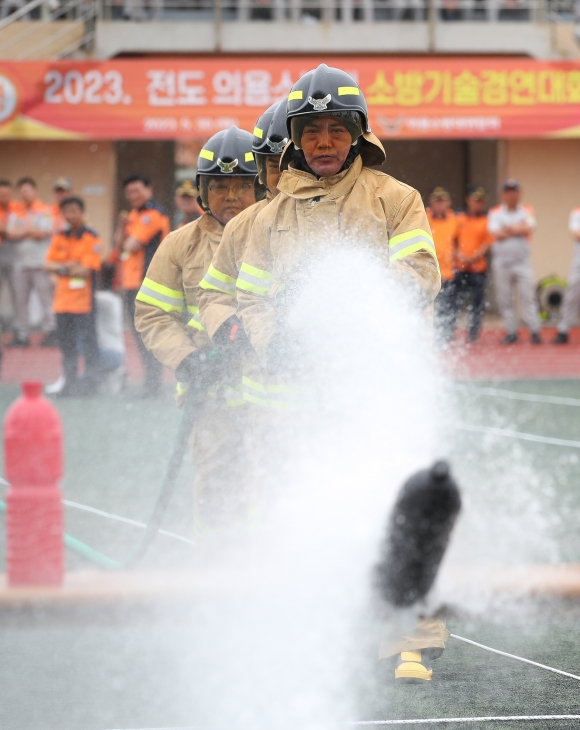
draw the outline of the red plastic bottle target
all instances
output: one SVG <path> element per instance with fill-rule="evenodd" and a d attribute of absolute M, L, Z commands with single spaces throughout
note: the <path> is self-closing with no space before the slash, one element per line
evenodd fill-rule
<path fill-rule="evenodd" d="M 63 443 L 61 419 L 56 408 L 42 396 L 42 383 L 25 381 L 22 385 L 23 395 L 11 405 L 4 420 L 4 440 L 6 477 L 10 485 L 6 497 L 7 506 L 6 525 L 8 581 L 10 585 L 60 585 L 64 576 L 63 516 L 62 496 L 59 483 L 63 473 Z"/>

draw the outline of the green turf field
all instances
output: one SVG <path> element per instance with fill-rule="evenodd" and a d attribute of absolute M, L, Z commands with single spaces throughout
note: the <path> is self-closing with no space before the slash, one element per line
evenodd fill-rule
<path fill-rule="evenodd" d="M 175 728 L 196 724 L 195 682 L 205 666 L 196 653 L 196 622 L 194 616 L 149 618 L 30 628 L 3 627 L 0 631 L 0 729 L 5 730 L 104 730 L 115 728 Z M 449 423 L 441 435 L 440 454 L 449 456 L 460 483 L 466 487 L 466 503 L 475 514 L 480 504 L 495 505 L 499 528 L 468 519 L 458 528 L 473 535 L 473 550 L 465 559 L 477 561 L 484 557 L 483 546 L 500 561 L 510 554 L 515 562 L 580 562 L 580 491 L 578 477 L 580 449 L 473 431 L 458 431 Z M 171 405 L 169 390 L 165 400 L 140 402 L 122 398 L 58 401 L 65 428 L 66 468 L 64 498 L 142 522 L 148 519 L 179 424 L 179 414 Z M 362 720 L 580 714 L 580 682 L 477 649 L 452 639 L 443 657 L 435 662 L 435 677 L 430 686 L 391 687 L 379 667 L 373 691 L 363 698 L 358 719 Z M 530 402 L 485 394 L 479 388 L 490 387 L 516 392 L 580 399 L 579 381 L 522 381 L 469 384 L 456 391 L 458 419 L 468 426 L 489 426 L 521 433 L 580 442 L 580 407 Z M 480 616 L 450 615 L 449 631 L 501 650 L 580 675 L 579 609 L 551 612 Z M 66 507 L 66 530 L 117 559 L 125 557 L 143 533 L 138 528 Z M 187 537 L 192 537 L 191 464 L 185 466 L 163 527 Z M 184 566 L 194 550 L 188 545 L 159 535 L 142 567 L 163 568 Z M 549 720 L 537 722 L 457 723 L 431 727 L 556 730 L 580 727 L 580 720 Z M 19 391 L 0 387 L 0 413 L 4 412 Z M 510 518 L 517 514 L 527 528 L 520 534 L 510 535 Z M 80 557 L 67 554 L 68 570 L 88 567 Z M 184 653 L 175 650 L 182 645 L 190 648 Z"/>

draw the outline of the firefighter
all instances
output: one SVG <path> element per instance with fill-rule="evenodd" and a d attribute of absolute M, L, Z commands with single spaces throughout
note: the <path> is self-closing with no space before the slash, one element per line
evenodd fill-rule
<path fill-rule="evenodd" d="M 561 319 L 558 325 L 558 330 L 556 336 L 553 341 L 553 344 L 567 344 L 569 340 L 568 330 L 573 326 L 577 319 L 580 308 L 580 207 L 571 210 L 569 221 L 569 229 L 574 241 L 574 256 L 571 269 L 569 282 L 564 294 Z"/>
<path fill-rule="evenodd" d="M 286 101 L 280 101 L 271 106 L 258 120 L 254 129 L 252 146 L 258 171 L 258 181 L 266 190 L 266 197 L 247 209 L 228 224 L 208 270 L 200 285 L 200 318 L 211 339 L 222 346 L 245 337 L 241 323 L 237 316 L 236 283 L 252 224 L 258 214 L 278 193 L 277 184 L 280 177 L 279 166 L 282 152 L 288 141 L 286 125 Z M 248 377 L 244 377 L 244 391 L 246 400 L 256 403 L 262 401 L 262 386 Z"/>
<path fill-rule="evenodd" d="M 200 204 L 204 212 L 200 218 L 171 233 L 162 243 L 152 260 L 136 299 L 135 325 L 145 345 L 162 364 L 173 370 L 179 383 L 178 392 L 182 393 L 191 384 L 196 382 L 209 388 L 207 397 L 194 429 L 193 454 L 197 470 L 194 484 L 196 527 L 222 524 L 229 519 L 243 490 L 241 484 L 244 473 L 244 421 L 239 371 L 233 383 L 229 372 L 220 380 L 219 366 L 209 356 L 211 348 L 208 336 L 199 319 L 198 298 L 199 285 L 205 274 L 222 237 L 226 224 L 245 209 L 256 202 L 254 180 L 257 171 L 252 150 L 252 135 L 233 126 L 214 135 L 200 151 L 196 181 L 200 194 Z"/>
<path fill-rule="evenodd" d="M 448 343 L 453 339 L 457 314 L 455 274 L 455 259 L 458 229 L 456 216 L 451 208 L 451 196 L 445 188 L 438 186 L 433 189 L 430 195 L 427 215 L 435 246 L 441 273 L 441 289 L 435 301 L 435 323 L 437 338 L 441 344 Z"/>
<path fill-rule="evenodd" d="M 504 320 L 507 331 L 502 344 L 513 344 L 518 341 L 517 320 L 513 288 L 517 285 L 524 324 L 531 330 L 531 344 L 541 344 L 540 330 L 541 324 L 535 299 L 534 277 L 530 253 L 530 239 L 536 224 L 532 207 L 520 203 L 521 191 L 519 182 L 513 178 L 505 180 L 502 189 L 502 204 L 490 210 L 488 220 L 488 229 L 495 240 L 492 247 L 492 270 L 499 310 Z"/>
<path fill-rule="evenodd" d="M 345 245 L 365 245 L 376 252 L 390 272 L 408 285 L 422 306 L 430 307 L 440 288 L 440 277 L 434 245 L 424 207 L 417 191 L 370 167 L 385 162 L 385 150 L 369 128 L 366 101 L 355 80 L 343 71 L 323 64 L 302 77 L 290 91 L 287 108 L 287 129 L 290 140 L 282 156 L 278 196 L 258 214 L 252 228 L 237 283 L 240 316 L 246 332 L 264 367 L 272 374 L 279 373 L 295 345 L 282 328 L 284 301 L 298 285 L 299 273 L 308 267 L 308 257 L 324 251 L 329 242 L 341 238 Z M 443 651 L 448 634 L 442 622 L 423 622 L 413 634 L 398 645 L 382 647 L 381 658 L 396 656 L 395 677 L 401 681 L 427 681 L 432 679 L 428 653 Z M 274 407 L 280 407 L 280 389 L 267 394 Z M 299 396 L 295 394 L 292 405 L 299 407 Z"/>
<path fill-rule="evenodd" d="M 468 299 L 468 309 L 469 315 L 468 338 L 470 342 L 476 341 L 479 334 L 484 308 L 484 299 L 487 271 L 487 255 L 492 239 L 487 229 L 487 219 L 486 204 L 487 196 L 485 188 L 479 185 L 473 185 L 468 188 L 466 199 L 466 210 L 457 214 L 457 241 L 456 264 L 458 269 L 455 280 L 458 308 L 461 301 Z"/>
<path fill-rule="evenodd" d="M 268 470 L 263 465 L 276 448 L 270 437 L 272 433 L 271 420 L 266 393 L 268 382 L 267 374 L 263 370 L 255 352 L 249 343 L 237 314 L 237 303 L 235 295 L 235 286 L 251 227 L 256 216 L 278 194 L 277 185 L 280 175 L 279 165 L 282 151 L 288 142 L 286 123 L 286 100 L 274 104 L 263 113 L 256 123 L 253 134 L 253 150 L 258 171 L 258 184 L 266 190 L 265 198 L 248 208 L 227 225 L 221 242 L 214 256 L 208 271 L 201 283 L 200 300 L 200 318 L 212 340 L 219 345 L 237 348 L 243 360 L 242 373 L 242 389 L 244 399 L 249 406 L 246 442 L 248 465 L 248 481 L 251 485 L 253 498 L 252 505 L 254 512 L 261 496 L 265 496 L 268 482 Z"/>

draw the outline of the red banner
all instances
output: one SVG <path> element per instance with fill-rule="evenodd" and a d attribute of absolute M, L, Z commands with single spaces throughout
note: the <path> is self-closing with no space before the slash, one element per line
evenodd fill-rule
<path fill-rule="evenodd" d="M 301 74 L 323 61 L 349 71 L 358 81 L 367 99 L 373 131 L 381 138 L 487 138 L 580 137 L 580 62 L 540 62 L 527 59 L 387 59 L 363 57 L 261 58 L 210 57 L 205 58 L 128 60 L 100 62 L 71 61 L 49 62 L 0 62 L 0 139 L 139 139 L 204 138 L 232 124 L 251 130 L 261 112 L 274 101 L 285 98 L 291 86 Z"/>

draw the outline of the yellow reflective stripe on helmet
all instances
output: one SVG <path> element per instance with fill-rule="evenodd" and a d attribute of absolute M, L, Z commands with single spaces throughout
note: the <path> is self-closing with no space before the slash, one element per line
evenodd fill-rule
<path fill-rule="evenodd" d="M 199 157 L 212 161 L 214 160 L 215 155 L 213 151 L 202 149 L 199 154 Z"/>
<path fill-rule="evenodd" d="M 255 161 L 254 160 L 254 156 L 252 152 L 251 151 L 245 153 L 245 162 Z"/>
<path fill-rule="evenodd" d="M 270 289 L 272 282 L 272 274 L 264 270 L 259 269 L 244 262 L 241 266 L 236 285 L 239 289 L 261 295 L 267 295 Z"/>
<path fill-rule="evenodd" d="M 358 87 L 352 87 L 347 86 L 343 87 L 338 87 L 338 96 L 349 95 L 355 95 L 359 96 L 360 95 L 360 91 Z"/>
<path fill-rule="evenodd" d="M 208 270 L 200 284 L 200 288 L 208 290 L 215 290 L 235 297 L 236 280 L 232 277 L 219 271 L 212 265 L 210 265 Z"/>
<path fill-rule="evenodd" d="M 422 229 L 415 229 L 396 236 L 389 240 L 389 257 L 392 262 L 410 255 L 422 249 L 427 250 L 436 258 L 435 246 L 431 235 Z"/>
<path fill-rule="evenodd" d="M 263 136 L 263 130 L 256 126 L 254 129 L 253 134 L 255 136 L 262 140 Z"/>
<path fill-rule="evenodd" d="M 177 290 L 173 290 L 146 277 L 143 282 L 136 298 L 139 301 L 150 304 L 157 307 L 166 312 L 170 312 L 174 311 L 179 312 L 183 311 L 184 307 L 184 292 Z"/>
<path fill-rule="evenodd" d="M 288 101 L 297 100 L 303 99 L 303 91 L 301 90 L 294 90 L 296 91 L 291 91 L 288 97 Z"/>

